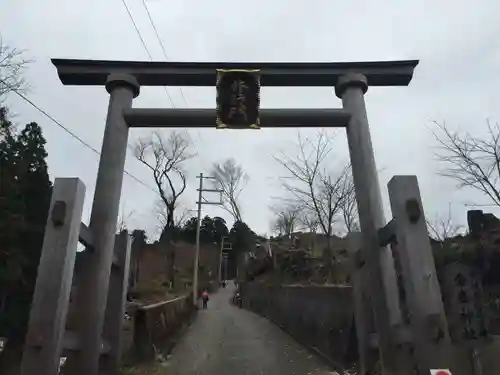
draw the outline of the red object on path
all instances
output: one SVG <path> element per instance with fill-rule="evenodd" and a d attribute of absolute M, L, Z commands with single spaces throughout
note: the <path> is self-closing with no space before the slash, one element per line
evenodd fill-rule
<path fill-rule="evenodd" d="M 430 370 L 430 374 L 433 375 L 452 375 L 451 371 L 443 369 L 444 370 L 435 369 L 437 370 Z"/>

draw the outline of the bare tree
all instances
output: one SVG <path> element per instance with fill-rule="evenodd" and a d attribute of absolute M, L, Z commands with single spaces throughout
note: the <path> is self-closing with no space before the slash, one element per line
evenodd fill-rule
<path fill-rule="evenodd" d="M 298 157 L 289 156 L 283 152 L 274 158 L 288 171 L 288 176 L 282 179 L 282 185 L 290 194 L 295 202 L 307 211 L 314 213 L 319 227 L 328 238 L 332 236 L 332 225 L 341 213 L 347 199 L 351 198 L 354 190 L 350 173 L 350 164 L 346 165 L 339 171 L 334 172 L 326 169 L 323 165 L 331 151 L 331 144 L 332 138 L 323 132 L 319 132 L 314 140 L 298 136 Z"/>
<path fill-rule="evenodd" d="M 343 199 L 340 202 L 340 210 L 345 228 L 348 232 L 359 231 L 359 224 L 358 219 L 357 204 L 354 184 L 352 179 L 352 175 L 349 170 L 349 175 L 345 177 L 343 183 L 345 184 L 344 189 L 345 194 Z"/>
<path fill-rule="evenodd" d="M 316 233 L 318 229 L 319 225 L 317 215 L 314 211 L 302 209 L 300 214 L 298 218 L 298 224 L 300 228 L 305 229 L 312 233 Z"/>
<path fill-rule="evenodd" d="M 348 163 L 340 170 L 332 172 L 325 171 L 321 176 L 320 181 L 320 193 L 317 206 L 320 208 L 320 213 L 318 216 L 318 220 L 323 230 L 328 237 L 332 236 L 333 225 L 341 221 L 343 226 L 349 231 L 355 229 L 356 220 L 355 202 L 353 182 L 350 173 L 351 167 Z M 326 226 L 328 224 L 331 232 L 325 232 Z"/>
<path fill-rule="evenodd" d="M 289 238 L 298 225 L 298 221 L 300 213 L 300 207 L 292 204 L 285 204 L 272 207 L 270 207 L 275 217 L 272 222 L 272 230 L 280 236 L 285 235 Z"/>
<path fill-rule="evenodd" d="M 211 173 L 215 180 L 215 187 L 222 190 L 222 200 L 223 204 L 222 206 L 226 211 L 232 215 L 235 221 L 242 221 L 241 208 L 238 200 L 239 196 L 246 185 L 248 181 L 249 177 L 244 171 L 242 166 L 237 164 L 234 158 L 230 158 L 221 163 L 214 163 Z"/>
<path fill-rule="evenodd" d="M 488 197 L 491 202 L 496 206 L 500 206 L 500 127 L 498 123 L 494 124 L 487 122 L 488 135 L 483 139 L 467 133 L 460 134 L 459 132 L 450 130 L 445 124 L 436 124 L 439 130 L 434 135 L 439 145 L 436 155 L 439 161 L 444 165 L 444 169 L 439 174 L 457 181 L 459 187 L 470 187 L 479 191 Z"/>
<path fill-rule="evenodd" d="M 322 250 L 330 280 L 333 276 L 333 255 L 330 239 L 333 233 L 333 225 L 342 215 L 345 200 L 353 194 L 352 180 L 350 176 L 350 164 L 346 165 L 337 171 L 328 170 L 324 165 L 331 151 L 332 138 L 323 132 L 319 132 L 315 139 L 302 138 L 299 132 L 297 148 L 298 156 L 292 157 L 284 153 L 274 158 L 288 171 L 288 176 L 282 179 L 282 184 L 286 191 L 291 195 L 291 199 L 304 208 L 306 212 L 314 213 L 319 228 L 327 238 L 327 246 Z"/>
<path fill-rule="evenodd" d="M 438 216 L 437 214 L 434 220 L 427 220 L 427 225 L 430 236 L 434 239 L 438 241 L 443 242 L 456 236 L 463 230 L 463 226 L 454 224 L 452 218 L 451 203 L 449 203 L 447 212 L 446 216 Z"/>
<path fill-rule="evenodd" d="M 24 57 L 25 51 L 10 47 L 4 43 L 0 35 L 0 104 L 2 103 L 8 93 L 13 91 L 24 92 L 28 89 L 28 85 L 23 74 L 26 68 L 33 60 L 27 59 Z"/>
<path fill-rule="evenodd" d="M 116 229 L 117 233 L 121 233 L 123 230 L 127 230 L 128 228 L 129 223 L 130 219 L 135 212 L 135 211 L 131 210 L 131 211 L 127 210 L 125 202 L 122 202 L 120 209 L 120 213 L 118 218 L 117 223 Z"/>
<path fill-rule="evenodd" d="M 189 218 L 190 212 L 193 211 L 186 208 L 182 208 L 181 210 L 177 210 L 174 219 L 174 225 L 177 227 L 182 227 L 186 223 Z"/>
<path fill-rule="evenodd" d="M 183 168 L 184 162 L 194 156 L 190 151 L 191 144 L 187 136 L 175 131 L 173 131 L 165 139 L 160 132 L 155 132 L 148 138 L 139 140 L 136 145 L 135 152 L 136 158 L 143 164 L 150 169 L 161 199 L 164 205 L 166 212 L 166 223 L 159 240 L 170 244 L 172 237 L 175 224 L 174 217 L 175 210 L 179 198 L 186 189 L 186 174 Z M 168 275 L 170 282 L 173 287 L 175 279 L 175 252 L 171 247 L 167 247 Z"/>
<path fill-rule="evenodd" d="M 139 140 L 136 145 L 135 152 L 136 158 L 143 164 L 150 169 L 160 197 L 165 209 L 165 225 L 167 235 L 169 235 L 175 224 L 174 217 L 175 210 L 178 199 L 186 188 L 186 174 L 183 168 L 184 162 L 194 156 L 190 149 L 191 143 L 187 137 L 178 132 L 174 131 L 169 134 L 166 138 L 159 132 L 155 132 L 148 138 Z"/>
<path fill-rule="evenodd" d="M 127 214 L 125 214 L 124 210 L 122 210 L 117 223 L 117 233 L 121 233 L 123 231 L 128 229 L 128 221 L 133 214 L 135 212 L 131 211 Z"/>
<path fill-rule="evenodd" d="M 155 201 L 153 211 L 155 213 L 157 221 L 157 225 L 156 229 L 161 232 L 166 227 L 168 219 L 168 210 L 164 202 L 161 198 L 160 198 Z M 174 215 L 175 213 L 175 208 L 174 210 Z"/>
<path fill-rule="evenodd" d="M 166 227 L 168 220 L 168 210 L 163 200 L 159 198 L 155 203 L 154 211 L 156 215 L 158 224 L 157 229 L 161 232 Z M 177 200 L 174 210 L 174 227 L 182 227 L 188 218 L 190 210 L 181 206 Z"/>

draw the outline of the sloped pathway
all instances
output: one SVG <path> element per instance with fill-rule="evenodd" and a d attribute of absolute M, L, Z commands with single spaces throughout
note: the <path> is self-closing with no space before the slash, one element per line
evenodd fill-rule
<path fill-rule="evenodd" d="M 187 333 L 174 349 L 168 361 L 169 370 L 172 375 L 316 375 L 335 374 L 322 361 L 296 342 L 282 331 L 264 318 L 245 310 L 231 305 L 229 301 L 235 287 L 227 287 L 211 297 L 208 310 L 200 310 L 197 318 Z"/>

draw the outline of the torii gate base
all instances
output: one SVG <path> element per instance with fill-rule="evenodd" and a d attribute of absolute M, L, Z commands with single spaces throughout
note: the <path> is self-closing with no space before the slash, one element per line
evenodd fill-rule
<path fill-rule="evenodd" d="M 380 192 L 364 99 L 368 86 L 407 86 L 419 61 L 362 62 L 344 63 L 178 63 L 102 61 L 53 59 L 63 85 L 104 85 L 110 94 L 110 99 L 89 228 L 94 247 L 88 253 L 85 266 L 86 272 L 79 286 L 77 300 L 79 315 L 79 350 L 77 355 L 68 358 L 75 372 L 70 375 L 97 375 L 99 371 L 99 358 L 102 350 L 101 337 L 103 330 L 116 227 L 129 131 L 129 127 L 215 127 L 215 110 L 195 109 L 132 109 L 132 100 L 139 95 L 140 86 L 213 86 L 216 82 L 216 69 L 260 69 L 261 86 L 334 86 L 336 95 L 342 99 L 343 109 L 288 110 L 264 108 L 261 112 L 261 127 L 299 127 L 304 125 L 322 127 L 346 127 L 361 228 L 363 235 L 362 257 L 366 260 L 368 279 L 364 285 L 372 296 L 369 309 L 373 310 L 379 351 L 384 375 L 412 375 L 413 370 L 402 347 L 397 342 L 395 333 L 402 323 L 394 264 L 390 250 L 378 243 L 378 230 L 386 225 L 383 212 Z M 26 353 L 33 349 L 33 344 L 43 348 L 52 363 L 61 354 L 60 324 L 50 327 L 49 335 L 54 340 L 48 348 L 43 343 L 27 341 Z M 55 374 L 43 371 L 33 361 L 37 358 L 25 354 L 22 375 Z M 56 301 L 59 311 L 67 311 L 67 302 L 64 296 Z M 37 285 L 43 282 L 47 269 L 42 269 Z M 39 311 L 37 306 L 41 302 L 35 298 L 32 315 Z M 370 368 L 373 363 L 364 363 L 361 368 Z M 36 327 L 30 324 L 29 336 Z M 65 313 L 59 318 L 65 322 Z M 76 246 L 72 241 L 67 246 Z"/>

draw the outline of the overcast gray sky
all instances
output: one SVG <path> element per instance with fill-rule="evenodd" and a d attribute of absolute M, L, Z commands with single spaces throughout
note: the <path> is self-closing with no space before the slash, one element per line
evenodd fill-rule
<path fill-rule="evenodd" d="M 445 212 L 451 200 L 455 221 L 465 223 L 466 202 L 485 203 L 485 198 L 470 190 L 457 191 L 453 182 L 435 175 L 439 168 L 432 156 L 433 137 L 429 129 L 432 120 L 446 121 L 449 126 L 481 134 L 485 132 L 485 119 L 498 120 L 500 111 L 497 91 L 500 63 L 500 3 L 496 0 L 452 0 L 430 1 L 362 0 L 336 1 L 275 0 L 271 1 L 207 0 L 146 0 L 171 61 L 358 61 L 401 59 L 421 59 L 409 88 L 371 88 L 366 95 L 368 113 L 387 217 L 389 217 L 386 182 L 395 174 L 414 174 L 418 176 L 428 217 Z M 26 74 L 32 88 L 29 98 L 94 147 L 100 150 L 109 95 L 103 87 L 69 87 L 60 83 L 49 58 L 66 58 L 132 60 L 149 60 L 121 0 L 1 0 L 0 5 L 0 31 L 5 42 L 14 47 L 25 49 L 36 59 Z M 247 171 L 251 179 L 242 196 L 243 218 L 258 233 L 269 233 L 271 197 L 282 194 L 276 177 L 285 173 L 272 159 L 273 154 L 290 144 L 298 136 L 294 130 L 226 131 L 203 129 L 189 132 L 199 157 L 189 163 L 189 186 L 181 201 L 185 207 L 195 209 L 197 173 L 208 172 L 211 163 L 233 156 Z M 15 121 L 20 124 L 35 120 L 41 125 L 48 143 L 50 177 L 81 177 L 87 188 L 84 222 L 88 221 L 95 182 L 98 157 L 22 100 L 10 96 L 8 104 L 17 115 Z M 263 87 L 261 107 L 341 107 L 331 88 L 273 88 Z M 121 200 L 123 213 L 132 212 L 127 225 L 154 232 L 156 219 L 152 208 L 157 196 L 151 191 L 125 175 Z M 162 51 L 141 0 L 126 0 L 142 35 L 155 60 L 165 60 Z M 215 92 L 214 88 L 182 88 L 186 102 L 182 98 L 179 88 L 169 88 L 175 107 L 215 107 Z M 162 88 L 143 88 L 134 105 L 142 107 L 172 107 L 171 102 Z M 153 187 L 149 172 L 128 152 L 126 170 Z M 339 130 L 331 167 L 349 160 L 344 132 Z M 219 207 L 203 207 L 207 214 L 228 217 Z M 150 131 L 133 129 L 130 142 Z M 305 134 L 315 131 L 304 129 Z"/>

